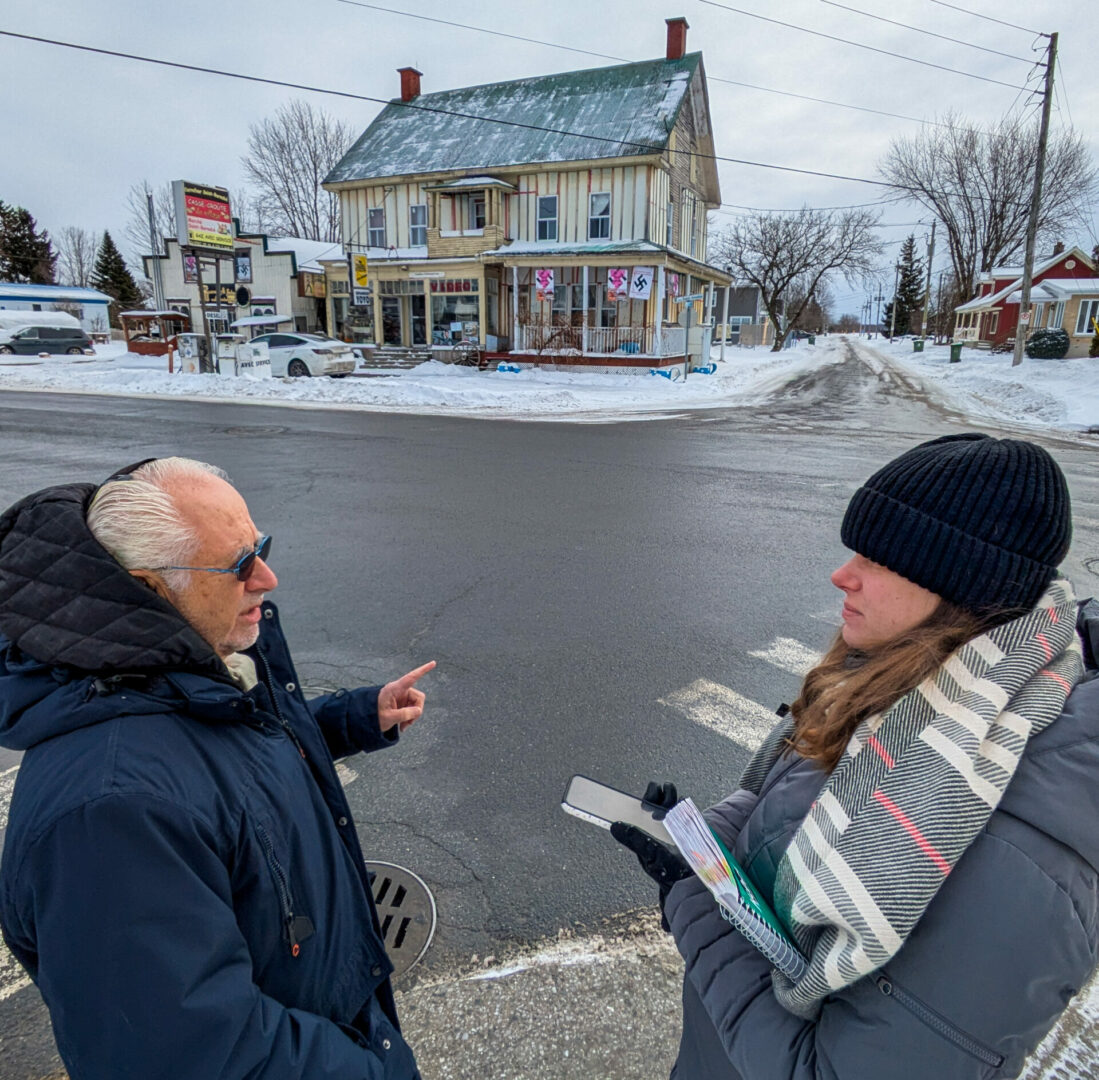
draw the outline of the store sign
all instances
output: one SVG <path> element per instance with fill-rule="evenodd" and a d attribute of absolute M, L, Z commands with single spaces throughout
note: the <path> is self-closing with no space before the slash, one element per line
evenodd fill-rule
<path fill-rule="evenodd" d="M 630 299 L 637 300 L 647 300 L 651 293 L 653 277 L 653 269 L 648 267 L 634 267 L 632 274 L 629 295 Z"/>
<path fill-rule="evenodd" d="M 325 279 L 323 275 L 314 274 L 302 271 L 299 278 L 301 285 L 301 295 L 314 298 L 323 298 L 326 294 Z"/>
<path fill-rule="evenodd" d="M 612 303 L 625 299 L 628 290 L 629 270 L 622 268 L 610 268 L 607 273 L 606 302 Z"/>
<path fill-rule="evenodd" d="M 478 291 L 478 282 L 474 279 L 449 279 L 440 281 L 431 281 L 431 292 L 436 293 L 469 293 Z"/>
<path fill-rule="evenodd" d="M 207 304 L 214 304 L 220 306 L 236 306 L 236 287 L 232 284 L 223 284 L 219 286 L 215 284 L 203 283 L 201 290 L 202 301 Z"/>
<path fill-rule="evenodd" d="M 538 302 L 542 302 L 548 299 L 552 301 L 554 290 L 554 272 L 552 268 L 545 268 L 541 269 L 536 269 L 534 273 L 536 289 L 536 297 Z"/>
<path fill-rule="evenodd" d="M 361 307 L 369 305 L 372 299 L 372 291 L 369 287 L 369 272 L 367 256 L 363 253 L 353 253 L 348 255 L 349 265 L 349 278 L 351 285 L 351 302 L 353 306 Z"/>
<path fill-rule="evenodd" d="M 246 249 L 236 249 L 234 257 L 235 261 L 234 266 L 234 274 L 236 282 L 242 284 L 252 283 L 252 261 L 251 250 Z"/>
<path fill-rule="evenodd" d="M 173 196 L 177 227 L 177 239 L 182 248 L 202 248 L 229 253 L 233 253 L 234 245 L 230 199 L 227 189 L 181 181 L 173 181 Z"/>

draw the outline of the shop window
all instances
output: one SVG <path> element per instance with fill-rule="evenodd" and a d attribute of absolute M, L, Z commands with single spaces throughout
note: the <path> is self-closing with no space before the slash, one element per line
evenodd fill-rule
<path fill-rule="evenodd" d="M 589 196 L 589 211 L 588 234 L 589 239 L 606 239 L 610 237 L 611 209 L 611 198 L 610 193 L 594 193 Z"/>
<path fill-rule="evenodd" d="M 386 247 L 385 212 L 383 208 L 369 208 L 368 213 L 368 247 Z"/>
<path fill-rule="evenodd" d="M 409 211 L 410 237 L 410 246 L 427 246 L 427 208 L 426 204 L 410 205 Z"/>
<path fill-rule="evenodd" d="M 543 196 L 538 198 L 537 240 L 556 241 L 558 236 L 558 196 Z"/>

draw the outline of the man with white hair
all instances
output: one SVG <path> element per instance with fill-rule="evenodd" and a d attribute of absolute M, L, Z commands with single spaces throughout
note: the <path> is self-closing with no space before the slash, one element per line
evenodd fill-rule
<path fill-rule="evenodd" d="M 306 702 L 269 594 L 278 582 L 267 561 L 272 547 L 221 470 L 181 457 L 142 461 L 98 486 L 78 484 L 48 488 L 20 501 L 0 516 L 0 745 L 25 752 L 13 796 L 0 876 L 0 921 L 5 941 L 41 990 L 71 1080 L 290 1080 L 414 1080 L 420 1075 L 398 1025 L 382 937 L 354 824 L 333 764 L 341 756 L 390 746 L 423 712 L 424 694 L 413 685 L 433 661 L 382 687 L 342 690 Z"/>

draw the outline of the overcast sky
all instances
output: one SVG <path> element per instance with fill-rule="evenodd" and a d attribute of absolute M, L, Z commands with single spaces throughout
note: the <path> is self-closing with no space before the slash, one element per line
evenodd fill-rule
<path fill-rule="evenodd" d="M 921 131 L 918 121 L 953 109 L 983 123 L 1024 108 L 1037 124 L 1036 101 L 1015 89 L 904 61 L 767 22 L 696 0 L 463 0 L 382 0 L 379 10 L 347 0 L 238 0 L 230 4 L 169 4 L 159 0 L 3 0 L 0 29 L 389 99 L 399 94 L 397 68 L 411 64 L 423 71 L 423 92 L 607 64 L 597 57 L 410 18 L 397 10 L 481 26 L 634 61 L 664 55 L 666 18 L 683 15 L 689 20 L 688 51 L 703 51 L 718 155 L 871 179 L 891 137 Z M 299 95 L 362 130 L 381 107 L 377 104 L 254 84 L 0 37 L 0 201 L 24 206 L 52 233 L 69 224 L 122 234 L 127 188 L 144 177 L 156 185 L 178 177 L 238 188 L 249 126 Z M 1085 0 L 950 0 L 958 6 L 1037 31 L 1059 31 L 1060 87 L 1053 114 L 1054 130 L 1072 120 L 1097 156 L 1099 2 Z M 1018 86 L 1033 72 L 1026 63 L 894 26 L 821 0 L 721 0 L 729 6 Z M 871 185 L 720 162 L 722 201 L 753 207 L 831 206 L 872 201 L 882 190 Z M 844 0 L 846 6 L 1023 58 L 1040 59 L 1045 39 L 925 0 Z M 882 222 L 903 223 L 882 232 L 892 244 L 911 231 L 925 237 L 918 207 L 886 206 Z M 909 120 L 840 108 L 717 81 L 726 79 L 917 118 Z M 834 311 L 857 310 L 863 294 L 838 286 Z M 1094 219 L 1074 240 L 1090 252 L 1099 227 Z M 896 246 L 888 248 L 883 264 L 891 267 Z"/>

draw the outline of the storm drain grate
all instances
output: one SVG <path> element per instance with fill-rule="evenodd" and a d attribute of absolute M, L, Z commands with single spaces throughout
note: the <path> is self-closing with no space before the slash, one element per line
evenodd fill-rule
<path fill-rule="evenodd" d="M 373 875 L 372 890 L 386 950 L 395 968 L 393 977 L 397 978 L 407 972 L 423 957 L 433 938 L 436 926 L 436 907 L 433 895 L 420 877 L 408 869 L 392 863 L 366 861 L 367 870 Z"/>

